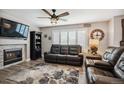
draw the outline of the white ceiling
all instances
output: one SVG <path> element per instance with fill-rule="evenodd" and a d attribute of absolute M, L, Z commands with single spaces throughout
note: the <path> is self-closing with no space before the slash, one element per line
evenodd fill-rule
<path fill-rule="evenodd" d="M 64 25 L 73 24 L 84 23 L 93 22 L 100 21 L 104 21 L 108 20 L 114 16 L 123 15 L 124 15 L 124 10 L 120 9 L 70 9 L 72 10 L 68 9 L 57 9 L 56 14 L 59 14 L 67 11 L 68 13 L 69 11 L 70 15 L 62 18 L 69 20 L 67 22 L 59 21 L 57 25 Z M 9 9 L 3 9 L 2 11 L 6 12 L 11 15 L 19 18 L 20 16 L 21 18 L 21 19 L 25 20 L 29 22 L 31 22 L 31 24 L 33 24 L 39 27 L 52 26 L 49 19 L 39 19 L 36 17 L 45 17 L 49 16 L 42 11 L 43 10 L 37 9 L 13 9 L 7 10 Z M 50 11 L 51 13 L 51 10 L 47 10 Z"/>

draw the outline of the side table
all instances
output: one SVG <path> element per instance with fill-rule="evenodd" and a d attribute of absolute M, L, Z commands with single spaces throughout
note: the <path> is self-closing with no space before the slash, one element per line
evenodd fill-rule
<path fill-rule="evenodd" d="M 78 54 L 83 56 L 87 59 L 100 60 L 102 60 L 102 56 L 99 54 L 94 55 L 90 53 L 82 52 L 83 53 Z"/>

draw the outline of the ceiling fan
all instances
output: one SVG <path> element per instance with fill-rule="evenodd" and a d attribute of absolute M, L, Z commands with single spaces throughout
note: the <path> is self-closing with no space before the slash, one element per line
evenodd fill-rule
<path fill-rule="evenodd" d="M 42 9 L 42 11 L 43 11 L 48 15 L 50 16 L 48 17 L 37 17 L 37 18 L 50 19 L 52 24 L 57 24 L 58 20 L 64 21 L 68 21 L 66 19 L 60 18 L 62 17 L 70 15 L 69 14 L 69 12 L 65 12 L 58 15 L 54 14 L 56 13 L 56 9 L 52 9 L 52 14 L 45 9 Z"/>

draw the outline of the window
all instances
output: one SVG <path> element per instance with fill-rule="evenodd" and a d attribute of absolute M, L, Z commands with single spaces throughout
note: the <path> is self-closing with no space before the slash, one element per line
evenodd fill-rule
<path fill-rule="evenodd" d="M 60 42 L 61 40 L 60 44 L 68 44 L 67 33 L 68 32 L 61 32 L 61 36 L 59 37 L 61 37 Z"/>
<path fill-rule="evenodd" d="M 59 32 L 56 32 L 56 31 L 52 33 L 53 35 L 53 44 L 60 44 L 60 38 L 59 40 L 60 36 Z"/>
<path fill-rule="evenodd" d="M 58 44 L 67 45 L 65 44 L 74 45 L 81 45 L 83 49 L 87 48 L 88 44 L 88 38 L 87 31 L 79 30 L 71 31 L 73 30 L 69 31 L 71 30 L 68 30 L 64 31 L 55 31 L 51 32 L 53 33 L 53 44 Z"/>
<path fill-rule="evenodd" d="M 77 44 L 82 46 L 82 48 L 86 48 L 87 46 L 88 41 L 87 40 L 87 36 L 86 38 L 87 34 L 86 36 L 86 31 L 77 31 Z"/>
<path fill-rule="evenodd" d="M 76 31 L 71 31 L 73 32 L 68 32 L 69 36 L 69 44 L 71 45 L 75 45 L 76 43 Z"/>

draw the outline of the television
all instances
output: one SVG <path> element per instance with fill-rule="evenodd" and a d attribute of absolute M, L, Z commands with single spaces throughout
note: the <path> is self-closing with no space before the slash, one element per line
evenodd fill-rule
<path fill-rule="evenodd" d="M 29 26 L 24 24 L 9 20 L 8 19 L 0 18 L 0 37 L 10 37 L 21 38 L 25 38 L 25 40 L 28 36 L 29 30 Z"/>

